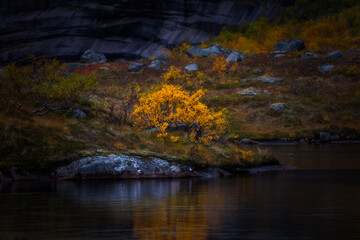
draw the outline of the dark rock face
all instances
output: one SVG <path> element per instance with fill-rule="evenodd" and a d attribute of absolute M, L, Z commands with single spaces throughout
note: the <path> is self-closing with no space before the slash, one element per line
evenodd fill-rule
<path fill-rule="evenodd" d="M 283 0 L 223 1 L 194 0 L 190 1 L 180 0 L 131 0 L 90 0 L 86 1 L 74 0 L 1 0 L 0 5 L 0 65 L 13 61 L 23 61 L 28 53 L 32 53 L 39 57 L 56 57 L 62 60 L 71 61 L 78 61 L 83 53 L 89 48 L 105 54 L 108 60 L 146 58 L 157 54 L 166 48 L 170 48 L 181 41 L 188 40 L 193 46 L 219 33 L 222 27 L 226 25 L 238 25 L 245 21 L 252 21 L 259 17 L 265 16 L 271 18 L 277 15 L 283 6 L 290 2 Z"/>

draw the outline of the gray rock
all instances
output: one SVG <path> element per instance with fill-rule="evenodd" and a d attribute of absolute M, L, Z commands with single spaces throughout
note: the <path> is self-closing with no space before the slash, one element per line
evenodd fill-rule
<path fill-rule="evenodd" d="M 185 65 L 185 70 L 192 71 L 198 71 L 198 65 L 196 64 L 191 64 L 186 66 Z"/>
<path fill-rule="evenodd" d="M 169 58 L 170 57 L 166 54 L 163 53 L 159 54 L 155 56 L 155 60 L 168 60 Z"/>
<path fill-rule="evenodd" d="M 360 55 L 360 50 L 348 50 L 346 53 L 351 56 L 355 57 Z"/>
<path fill-rule="evenodd" d="M 270 77 L 262 77 L 261 80 L 262 82 L 269 83 L 274 83 L 283 81 L 283 80 L 282 78 Z"/>
<path fill-rule="evenodd" d="M 339 58 L 344 56 L 344 54 L 340 51 L 334 51 L 328 54 L 329 59 L 330 58 Z"/>
<path fill-rule="evenodd" d="M 257 141 L 245 138 L 241 139 L 239 142 L 240 144 L 251 145 L 258 145 L 259 143 Z"/>
<path fill-rule="evenodd" d="M 81 57 L 80 62 L 85 63 L 105 63 L 107 60 L 104 54 L 98 52 L 93 49 L 89 49 L 84 52 Z"/>
<path fill-rule="evenodd" d="M 273 51 L 269 53 L 275 55 L 278 54 L 284 54 L 289 52 L 287 51 Z"/>
<path fill-rule="evenodd" d="M 202 51 L 204 50 L 197 47 L 193 47 L 190 49 L 186 50 L 187 55 L 191 57 L 195 56 L 198 57 L 208 57 L 209 55 L 209 53 L 205 51 Z"/>
<path fill-rule="evenodd" d="M 275 47 L 276 52 L 277 51 L 287 52 L 292 51 L 300 51 L 304 49 L 305 47 L 303 40 L 299 39 L 294 39 L 290 40 L 285 40 L 277 42 L 274 47 Z"/>
<path fill-rule="evenodd" d="M 327 74 L 328 73 L 333 69 L 336 67 L 333 65 L 324 65 L 322 66 L 318 66 L 319 73 L 320 72 L 324 74 Z"/>
<path fill-rule="evenodd" d="M 251 71 L 248 73 L 258 75 L 259 74 L 263 74 L 264 72 L 260 69 L 256 68 L 256 69 L 249 70 Z"/>
<path fill-rule="evenodd" d="M 141 62 L 136 62 L 132 64 L 128 67 L 128 70 L 131 72 L 138 72 L 142 70 L 146 67 L 146 64 Z"/>
<path fill-rule="evenodd" d="M 285 107 L 286 106 L 282 103 L 275 103 L 271 105 L 270 108 L 271 110 L 275 111 L 279 111 L 284 109 Z"/>
<path fill-rule="evenodd" d="M 78 119 L 82 119 L 86 118 L 87 114 L 80 109 L 78 108 L 76 109 L 74 109 L 72 115 L 72 117 Z"/>
<path fill-rule="evenodd" d="M 244 57 L 243 56 L 241 53 L 237 52 L 234 52 L 230 53 L 226 59 L 226 62 L 238 62 L 242 61 Z"/>
<path fill-rule="evenodd" d="M 301 55 L 301 59 L 305 59 L 303 60 L 315 58 L 319 56 L 319 54 L 314 52 L 306 52 Z"/>
<path fill-rule="evenodd" d="M 285 57 L 285 54 L 277 54 L 273 57 L 278 58 Z"/>
<path fill-rule="evenodd" d="M 156 70 L 160 70 L 160 65 L 162 65 L 167 64 L 163 61 L 159 60 L 153 60 L 149 66 L 149 68 L 152 68 Z"/>
<path fill-rule="evenodd" d="M 218 44 L 202 49 L 203 52 L 207 53 L 208 56 L 213 55 L 222 55 L 226 52 L 225 51 L 219 44 Z"/>
<path fill-rule="evenodd" d="M 60 167 L 56 170 L 56 175 L 60 180 L 75 179 L 90 179 L 131 178 L 143 178 L 176 177 L 202 176 L 198 172 L 194 171 L 188 167 L 157 158 L 150 157 L 145 159 L 137 156 L 117 155 L 112 154 L 108 156 L 100 156 L 90 157 L 75 161 L 66 166 Z"/>
<path fill-rule="evenodd" d="M 242 91 L 241 90 L 241 95 L 246 96 L 254 96 L 259 94 L 259 92 L 254 88 L 252 87 L 248 87 L 250 88 L 247 88 Z"/>
<path fill-rule="evenodd" d="M 329 132 L 319 132 L 320 141 L 323 142 L 329 142 L 331 139 L 331 133 Z"/>

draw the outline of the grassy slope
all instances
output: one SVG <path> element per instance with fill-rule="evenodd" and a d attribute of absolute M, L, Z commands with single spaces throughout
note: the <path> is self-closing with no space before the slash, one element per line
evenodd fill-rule
<path fill-rule="evenodd" d="M 315 138 L 318 131 L 327 130 L 342 137 L 354 134 L 360 135 L 360 91 L 359 72 L 360 58 L 348 56 L 336 59 L 329 59 L 323 55 L 317 59 L 301 60 L 298 53 L 290 54 L 282 58 L 276 58 L 268 54 L 259 54 L 247 57 L 240 64 L 227 66 L 225 71 L 219 72 L 211 70 L 218 57 L 202 58 L 188 58 L 181 52 L 175 50 L 171 53 L 172 57 L 159 72 L 148 68 L 138 73 L 129 73 L 127 69 L 130 63 L 118 62 L 75 70 L 85 74 L 96 71 L 100 82 L 97 90 L 78 104 L 89 114 L 85 120 L 72 119 L 67 111 L 52 112 L 41 118 L 30 113 L 35 107 L 31 99 L 22 99 L 22 110 L 4 109 L 0 110 L 0 139 L 2 143 L 0 150 L 0 170 L 15 165 L 41 172 L 47 172 L 60 165 L 79 158 L 96 154 L 98 149 L 106 149 L 110 152 L 120 152 L 148 156 L 157 156 L 176 161 L 187 162 L 201 166 L 209 164 L 217 165 L 226 164 L 255 165 L 250 161 L 240 161 L 238 146 L 232 141 L 244 138 L 251 138 L 261 140 L 272 140 L 280 138 Z M 194 91 L 200 88 L 208 90 L 202 101 L 212 108 L 226 108 L 229 125 L 228 133 L 221 143 L 195 150 L 187 143 L 160 142 L 154 133 L 140 133 L 131 127 L 132 119 L 130 118 L 130 125 L 120 125 L 110 117 L 104 104 L 107 98 L 116 100 L 124 95 L 132 86 L 139 84 L 143 93 L 165 82 L 161 76 L 169 70 L 171 65 L 183 70 L 185 65 L 196 62 L 204 76 L 199 78 L 194 74 L 186 79 L 178 79 L 171 83 L 183 86 L 187 91 Z M 259 81 L 242 82 L 243 79 L 259 77 L 263 75 L 284 78 L 281 83 L 263 83 Z M 317 67 L 326 64 L 336 65 L 336 69 L 326 76 L 318 71 Z M 256 96 L 243 96 L 239 93 L 250 86 L 263 93 Z M 270 111 L 269 105 L 280 102 L 285 104 L 285 109 L 279 112 Z M 151 59 L 143 61 L 149 65 Z"/>

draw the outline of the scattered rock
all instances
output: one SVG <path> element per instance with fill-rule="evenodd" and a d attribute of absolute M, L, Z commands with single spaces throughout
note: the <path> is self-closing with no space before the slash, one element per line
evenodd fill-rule
<path fill-rule="evenodd" d="M 306 59 L 304 60 L 309 59 L 315 58 L 321 56 L 317 53 L 313 52 L 306 52 L 301 55 L 301 59 Z"/>
<path fill-rule="evenodd" d="M 198 65 L 196 64 L 191 64 L 186 66 L 185 65 L 185 70 L 192 71 L 198 71 Z"/>
<path fill-rule="evenodd" d="M 351 56 L 355 57 L 360 55 L 360 50 L 348 50 L 346 53 Z"/>
<path fill-rule="evenodd" d="M 276 58 L 285 57 L 285 54 L 276 54 L 274 57 Z"/>
<path fill-rule="evenodd" d="M 241 95 L 246 96 L 254 96 L 259 94 L 259 92 L 254 88 L 252 87 L 248 87 L 250 88 L 247 88 L 242 91 L 241 90 Z"/>
<path fill-rule="evenodd" d="M 195 56 L 200 57 L 207 57 L 209 56 L 208 52 L 204 51 L 201 49 L 197 47 L 193 47 L 190 49 L 186 50 L 187 55 L 191 57 Z"/>
<path fill-rule="evenodd" d="M 212 46 L 202 49 L 201 49 L 197 47 L 192 47 L 192 48 L 187 50 L 186 52 L 190 57 L 194 56 L 205 57 L 209 57 L 209 56 L 214 54 L 215 55 L 222 55 L 227 52 L 218 44 Z"/>
<path fill-rule="evenodd" d="M 83 53 L 81 57 L 80 62 L 85 63 L 105 63 L 107 60 L 104 54 L 98 52 L 93 49 L 89 49 Z"/>
<path fill-rule="evenodd" d="M 231 52 L 227 58 L 226 57 L 226 62 L 238 62 L 242 61 L 244 57 L 243 56 L 243 55 L 238 52 L 232 52 L 232 54 Z"/>
<path fill-rule="evenodd" d="M 163 53 L 159 54 L 155 56 L 155 60 L 168 60 L 169 58 L 170 57 L 166 54 Z"/>
<path fill-rule="evenodd" d="M 285 107 L 286 106 L 282 103 L 275 103 L 271 105 L 270 108 L 271 110 L 275 111 L 279 111 L 284 109 Z"/>
<path fill-rule="evenodd" d="M 82 119 L 86 118 L 87 114 L 84 112 L 79 108 L 75 109 L 74 108 L 72 115 L 72 117 L 78 119 Z"/>
<path fill-rule="evenodd" d="M 318 66 L 319 73 L 320 72 L 324 74 L 327 74 L 328 73 L 333 69 L 336 67 L 333 65 L 324 65 L 322 66 Z"/>
<path fill-rule="evenodd" d="M 216 55 L 223 55 L 225 52 L 225 50 L 218 44 L 211 46 L 203 49 L 201 50 L 208 54 L 208 56 L 213 55 L 213 54 Z"/>
<path fill-rule="evenodd" d="M 240 144 L 251 145 L 258 145 L 259 143 L 257 141 L 245 138 L 241 139 L 239 142 Z"/>
<path fill-rule="evenodd" d="M 277 51 L 287 52 L 292 51 L 300 51 L 304 49 L 305 47 L 303 40 L 299 39 L 294 39 L 290 40 L 285 40 L 277 42 L 274 47 L 275 47 L 276 52 Z"/>
<path fill-rule="evenodd" d="M 156 70 L 160 70 L 160 65 L 165 65 L 166 63 L 164 61 L 160 60 L 153 60 L 149 66 L 149 68 L 152 68 Z"/>
<path fill-rule="evenodd" d="M 340 51 L 334 51 L 328 54 L 329 59 L 330 58 L 339 58 L 344 56 L 344 54 Z"/>
<path fill-rule="evenodd" d="M 128 67 L 128 70 L 131 72 L 138 72 L 142 70 L 146 67 L 146 64 L 141 62 L 136 62 L 132 64 Z"/>
<path fill-rule="evenodd" d="M 261 80 L 263 82 L 270 83 L 274 83 L 283 81 L 283 80 L 282 78 L 270 77 L 262 77 Z"/>
<path fill-rule="evenodd" d="M 329 132 L 319 132 L 320 142 L 329 142 L 331 139 L 331 133 Z"/>

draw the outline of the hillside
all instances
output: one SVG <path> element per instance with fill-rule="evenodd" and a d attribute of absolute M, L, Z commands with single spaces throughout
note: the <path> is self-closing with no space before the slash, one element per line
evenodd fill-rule
<path fill-rule="evenodd" d="M 91 62 L 65 65 L 56 61 L 34 60 L 31 65 L 19 67 L 12 65 L 5 67 L 1 76 L 1 89 L 0 138 L 3 143 L 0 148 L 0 168 L 5 169 L 15 165 L 31 170 L 47 172 L 59 166 L 82 157 L 117 152 L 143 156 L 156 156 L 173 161 L 198 165 L 251 166 L 271 163 L 274 159 L 260 148 L 258 152 L 245 152 L 239 143 L 245 138 L 261 141 L 279 141 L 283 143 L 315 143 L 320 141 L 320 132 L 325 132 L 325 140 L 341 141 L 360 140 L 360 65 L 359 24 L 358 5 L 340 7 L 338 12 L 329 11 L 316 16 L 310 15 L 288 19 L 288 15 L 295 8 L 288 8 L 279 18 L 272 21 L 262 19 L 241 28 L 228 28 L 223 30 L 218 37 L 203 43 L 201 48 L 212 46 L 210 54 L 204 54 L 204 50 L 193 48 L 187 43 L 180 44 L 171 50 L 156 56 L 157 61 L 153 62 L 155 56 L 139 60 L 135 68 L 133 62 L 117 61 L 102 63 Z M 165 85 L 179 86 L 193 96 L 201 89 L 204 93 L 200 100 L 212 115 L 221 112 L 226 119 L 226 128 L 204 143 L 196 140 L 207 134 L 198 130 L 199 136 L 191 136 L 195 123 L 181 122 L 182 118 L 167 120 L 165 129 L 161 130 L 164 122 L 150 124 L 142 128 L 133 112 L 145 99 L 161 89 Z M 275 51 L 274 45 L 280 40 L 302 38 L 305 46 L 297 51 Z M 187 124 L 187 129 L 178 128 L 172 129 L 168 122 L 176 125 Z M 197 64 L 197 70 L 185 70 L 189 64 Z M 320 27 L 331 30 L 327 35 L 321 35 Z M 233 53 L 238 59 L 225 61 Z M 162 105 L 158 111 L 166 110 L 170 105 Z M 326 71 L 322 66 L 332 66 Z M 332 53 L 335 49 L 344 51 Z M 211 126 L 211 120 L 204 127 Z"/>

